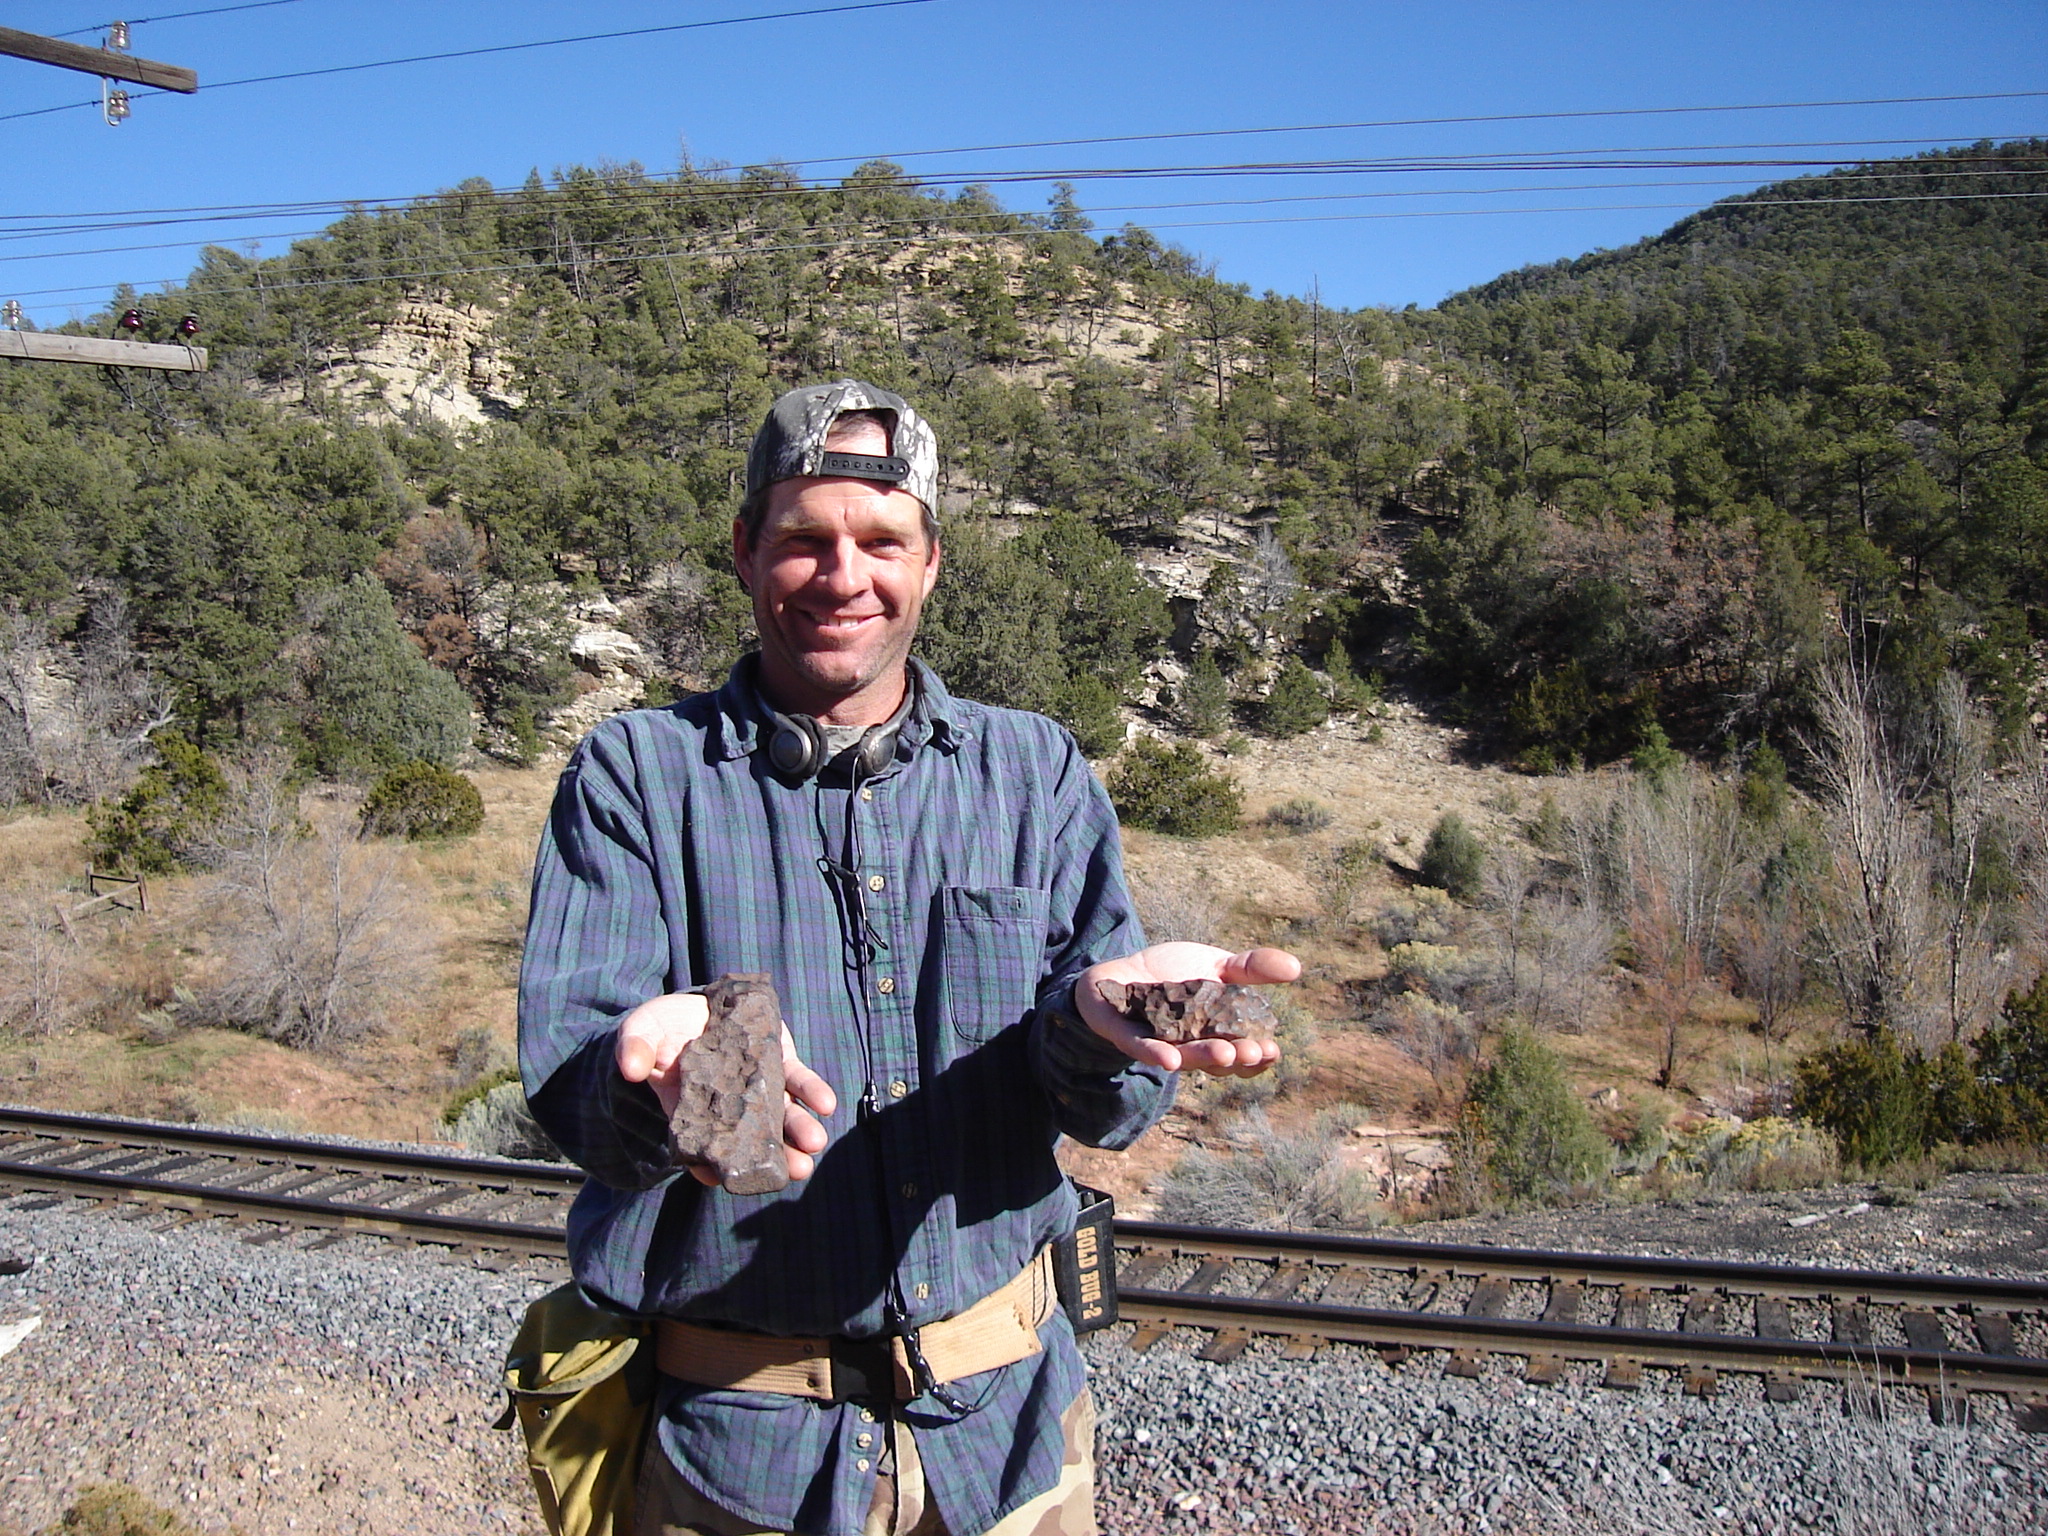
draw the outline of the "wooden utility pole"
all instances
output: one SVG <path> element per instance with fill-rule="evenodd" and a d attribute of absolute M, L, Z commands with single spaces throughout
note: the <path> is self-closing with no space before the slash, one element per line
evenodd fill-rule
<path fill-rule="evenodd" d="M 199 372 L 208 369 L 207 349 L 181 344 L 160 344 L 49 333 L 0 329 L 0 357 L 57 361 L 91 365 L 141 367 L 175 371 Z"/>
<path fill-rule="evenodd" d="M 195 71 L 186 68 L 135 57 L 108 49 L 98 49 L 0 26 L 0 54 L 101 76 L 188 94 L 196 92 L 200 85 Z"/>

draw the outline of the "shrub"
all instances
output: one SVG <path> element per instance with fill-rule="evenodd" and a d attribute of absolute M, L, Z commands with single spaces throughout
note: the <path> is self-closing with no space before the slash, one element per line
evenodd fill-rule
<path fill-rule="evenodd" d="M 1324 723 L 1329 715 L 1329 702 L 1317 677 L 1297 658 L 1291 656 L 1283 666 L 1260 709 L 1260 724 L 1267 734 L 1282 738 L 1301 734 Z"/>
<path fill-rule="evenodd" d="M 1269 808 L 1263 819 L 1267 826 L 1297 835 L 1325 830 L 1332 824 L 1334 817 L 1332 812 L 1320 802 L 1308 797 L 1296 797 Z"/>
<path fill-rule="evenodd" d="M 561 1153 L 532 1115 L 520 1082 L 514 1078 L 466 1099 L 450 1124 L 450 1138 L 471 1150 L 485 1155 L 544 1161 L 563 1161 Z"/>
<path fill-rule="evenodd" d="M 1208 767 L 1199 750 L 1189 743 L 1167 744 L 1141 736 L 1129 744 L 1109 778 L 1108 789 L 1121 822 L 1134 827 L 1188 838 L 1232 832 L 1238 825 L 1242 809 L 1242 793 L 1233 779 Z"/>
<path fill-rule="evenodd" d="M 1344 713 L 1353 713 L 1373 707 L 1381 700 L 1384 684 L 1377 672 L 1362 678 L 1354 671 L 1347 647 L 1340 638 L 1331 644 L 1325 662 L 1325 671 L 1330 686 L 1332 710 Z"/>
<path fill-rule="evenodd" d="M 433 940 L 390 850 L 369 848 L 332 826 L 311 834 L 298 816 L 296 796 L 275 772 L 243 774 L 210 856 L 219 873 L 209 893 L 218 970 L 191 1010 L 198 1021 L 251 1030 L 290 1046 L 325 1050 L 345 1046 L 384 1027 L 392 1009 L 418 993 L 430 974 Z"/>
<path fill-rule="evenodd" d="M 1262 1110 L 1252 1109 L 1241 1116 L 1228 1134 L 1226 1150 L 1194 1149 L 1184 1156 L 1165 1179 L 1160 1192 L 1158 1219 L 1168 1222 L 1239 1227 L 1332 1227 L 1358 1224 L 1368 1219 L 1375 1197 L 1367 1179 L 1339 1157 L 1349 1117 L 1339 1113 L 1322 1115 L 1308 1130 L 1291 1136 L 1273 1130 Z"/>
<path fill-rule="evenodd" d="M 1484 951 L 1412 940 L 1393 947 L 1387 954 L 1388 973 L 1400 978 L 1412 988 L 1419 987 L 1440 1000 L 1451 1000 L 1490 980 L 1497 969 L 1494 959 Z"/>
<path fill-rule="evenodd" d="M 401 836 L 410 841 L 472 835 L 484 823 L 484 802 L 474 783 L 462 774 L 423 760 L 403 764 L 379 778 L 366 798 L 359 814 L 364 835 Z"/>
<path fill-rule="evenodd" d="M 1072 732 L 1086 755 L 1097 759 L 1113 755 L 1126 740 L 1126 724 L 1120 711 L 1118 694 L 1092 673 L 1076 672 L 1055 693 L 1048 712 Z"/>
<path fill-rule="evenodd" d="M 1447 892 L 1428 886 L 1420 886 L 1405 896 L 1393 900 L 1372 920 L 1371 929 L 1381 946 L 1388 950 L 1415 941 L 1431 944 L 1439 944 L 1453 937 L 1458 910 Z"/>
<path fill-rule="evenodd" d="M 1460 900 L 1470 900 L 1478 894 L 1485 855 L 1482 846 L 1455 812 L 1445 812 L 1432 829 L 1419 860 L 1418 877 L 1422 884 L 1444 890 Z"/>
<path fill-rule="evenodd" d="M 1369 840 L 1351 840 L 1318 850 L 1307 863 L 1306 875 L 1328 922 L 1340 925 L 1348 921 L 1359 892 L 1377 860 L 1377 849 Z"/>
<path fill-rule="evenodd" d="M 1228 686 L 1212 650 L 1204 649 L 1196 654 L 1180 692 L 1181 713 L 1188 729 L 1199 737 L 1210 738 L 1219 733 L 1227 722 L 1229 707 Z"/>
<path fill-rule="evenodd" d="M 157 731 L 150 739 L 160 762 L 142 772 L 134 788 L 118 802 L 88 811 L 88 822 L 95 835 L 88 854 L 94 866 L 144 875 L 166 875 L 191 862 L 225 808 L 228 785 L 219 764 L 175 730 Z"/>
<path fill-rule="evenodd" d="M 1794 1101 L 1797 1112 L 1831 1132 L 1845 1157 L 1868 1166 L 1882 1166 L 1925 1151 L 1928 1131 L 1928 1093 L 1916 1061 L 1906 1056 L 1890 1031 L 1881 1029 L 1875 1035 L 1846 1040 L 1804 1058 L 1796 1065 Z"/>
<path fill-rule="evenodd" d="M 1486 1174 L 1503 1195 L 1515 1202 L 1552 1202 L 1598 1183 L 1609 1169 L 1613 1150 L 1594 1125 L 1587 1109 L 1567 1083 L 1558 1057 L 1528 1031 L 1509 1027 L 1498 1038 L 1493 1056 L 1472 1075 L 1465 1104 Z"/>

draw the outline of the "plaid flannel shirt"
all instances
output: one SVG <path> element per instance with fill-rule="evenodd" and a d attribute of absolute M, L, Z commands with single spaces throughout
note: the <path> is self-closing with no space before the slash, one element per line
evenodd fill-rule
<path fill-rule="evenodd" d="M 902 729 L 896 761 L 872 780 L 784 780 L 767 763 L 765 713 L 744 660 L 717 692 L 614 718 L 592 731 L 567 764 L 539 851 L 520 991 L 521 1073 L 536 1116 L 565 1152 L 591 1174 L 569 1215 L 569 1246 L 577 1281 L 594 1296 L 627 1310 L 780 1334 L 870 1337 L 887 1331 L 892 1296 L 911 1327 L 957 1314 L 1013 1276 L 1076 1215 L 1052 1151 L 1061 1133 L 1097 1146 L 1126 1146 L 1171 1103 L 1171 1078 L 1106 1046 L 1072 1015 L 1072 983 L 1086 965 L 1141 948 L 1110 804 L 1069 734 L 1046 718 L 956 699 L 919 663 L 920 699 Z M 703 1187 L 670 1163 L 665 1121 L 651 1088 L 624 1083 L 613 1064 L 618 1021 L 639 1002 L 741 971 L 771 975 L 800 1055 L 839 1095 L 814 1176 L 777 1194 L 746 1198 Z M 859 1407 L 664 1382 L 660 1439 L 686 1479 L 721 1506 L 771 1529 L 852 1536 L 871 1503 L 881 1436 Z M 1084 1384 L 1084 1369 L 1063 1316 L 1055 1312 L 1041 1354 L 952 1385 L 963 1414 L 924 1395 L 907 1406 L 933 1495 L 951 1531 L 977 1532 L 1055 1483 L 1062 1457 L 1060 1414 Z M 857 867 L 858 883 L 828 880 L 821 859 Z M 876 1086 L 879 1111 L 859 1119 L 863 1084 Z"/>

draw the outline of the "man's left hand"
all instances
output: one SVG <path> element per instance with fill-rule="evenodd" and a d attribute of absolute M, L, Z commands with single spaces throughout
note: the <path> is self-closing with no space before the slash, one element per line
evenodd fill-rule
<path fill-rule="evenodd" d="M 1075 1005 L 1091 1030 L 1135 1059 L 1172 1071 L 1193 1070 L 1218 1075 L 1253 1076 L 1271 1067 L 1281 1054 L 1277 1041 L 1202 1039 L 1177 1046 L 1141 1033 L 1100 995 L 1100 981 L 1135 983 L 1214 979 L 1227 984 L 1287 983 L 1299 978 L 1302 966 L 1293 954 L 1267 946 L 1236 954 L 1215 946 L 1186 942 L 1156 944 L 1135 954 L 1089 967 L 1075 982 Z"/>

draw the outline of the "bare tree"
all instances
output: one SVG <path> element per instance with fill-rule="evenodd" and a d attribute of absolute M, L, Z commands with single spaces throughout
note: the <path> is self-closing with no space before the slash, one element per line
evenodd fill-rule
<path fill-rule="evenodd" d="M 1242 563 L 1239 584 L 1244 616 L 1254 630 L 1259 650 L 1266 650 L 1275 638 L 1285 638 L 1292 630 L 1295 604 L 1302 590 L 1301 579 L 1281 540 L 1268 525 L 1260 527 L 1249 555 Z"/>
<path fill-rule="evenodd" d="M 0 801 L 95 803 L 122 788 L 148 757 L 148 736 L 172 718 L 168 692 L 146 672 L 132 644 L 124 599 L 109 593 L 94 603 L 76 646 L 55 640 L 43 618 L 10 610 L 0 612 Z"/>
<path fill-rule="evenodd" d="M 303 822 L 282 758 L 230 769 L 230 802 L 206 855 L 216 872 L 213 893 L 222 971 L 201 1000 L 202 1010 L 222 1023 L 256 1031 L 288 1045 L 327 1050 L 347 1045 L 383 1027 L 394 1004 L 426 983 L 433 942 L 402 876 L 396 849 L 359 842 L 339 823 L 313 828 Z"/>
<path fill-rule="evenodd" d="M 64 1025 L 70 1009 L 69 984 L 77 953 L 58 923 L 51 904 L 17 892 L 0 903 L 0 1025 L 26 1036 L 51 1035 Z"/>
<path fill-rule="evenodd" d="M 1934 810 L 1930 839 L 1934 878 L 1931 889 L 1942 950 L 1943 1002 L 1949 1040 L 1958 1042 L 1991 1020 L 2017 969 L 2010 951 L 1995 942 L 1998 917 L 1982 888 L 1982 873 L 1994 834 L 1996 811 L 1992 774 L 1992 724 L 1986 712 L 1970 696 L 1960 677 L 1948 671 L 1937 684 L 1930 756 L 1930 787 Z"/>
<path fill-rule="evenodd" d="M 1157 870 L 1147 874 L 1133 873 L 1130 881 L 1133 899 L 1149 942 L 1191 941 L 1201 943 L 1217 943 L 1229 909 L 1215 883 L 1203 879 L 1199 871 Z"/>
<path fill-rule="evenodd" d="M 1923 971 L 1928 955 L 1931 925 L 1927 899 L 1929 864 L 1925 818 L 1918 809 L 1896 732 L 1867 669 L 1850 660 L 1835 660 L 1819 670 L 1815 702 L 1819 734 L 1805 743 L 1823 792 L 1832 881 L 1821 915 L 1827 966 L 1853 1025 L 1869 1033 L 1888 1027 L 1924 1045 Z"/>
<path fill-rule="evenodd" d="M 1657 786 L 1639 780 L 1622 800 L 1622 858 L 1628 896 L 1624 913 L 1644 994 L 1662 1027 L 1663 1043 L 1658 1085 L 1671 1087 L 1680 1062 L 1683 1031 L 1719 961 L 1725 910 L 1736 887 L 1740 850 L 1740 818 L 1733 796 L 1698 769 L 1686 766 Z"/>
<path fill-rule="evenodd" d="M 49 801 L 49 779 L 45 764 L 47 702 L 52 647 L 46 620 L 11 608 L 0 610 L 0 799 L 40 804 Z"/>

